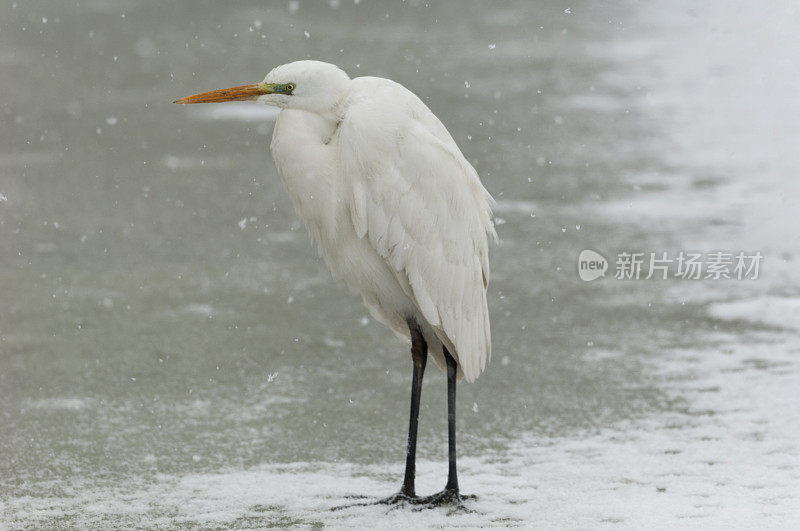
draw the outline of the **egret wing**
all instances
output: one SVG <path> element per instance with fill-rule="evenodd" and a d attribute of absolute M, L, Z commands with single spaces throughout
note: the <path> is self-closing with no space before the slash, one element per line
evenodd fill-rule
<path fill-rule="evenodd" d="M 350 105 L 338 131 L 342 169 L 350 188 L 350 211 L 353 224 L 359 236 L 367 238 L 374 249 L 388 262 L 399 277 L 401 285 L 410 286 L 410 295 L 444 344 L 454 349 L 465 378 L 471 382 L 481 373 L 490 357 L 491 343 L 486 291 L 489 275 L 487 233 L 496 237 L 491 219 L 491 197 L 442 124 L 413 94 L 402 89 L 412 100 L 398 103 L 396 94 L 391 103 L 379 98 L 368 98 Z"/>

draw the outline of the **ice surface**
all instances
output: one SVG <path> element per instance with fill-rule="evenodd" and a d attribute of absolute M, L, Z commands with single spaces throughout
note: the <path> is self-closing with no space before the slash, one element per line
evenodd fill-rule
<path fill-rule="evenodd" d="M 800 410 L 797 399 L 797 354 L 795 334 L 776 333 L 744 346 L 732 335 L 720 348 L 707 350 L 671 350 L 653 368 L 665 380 L 669 392 L 688 405 L 675 413 L 623 423 L 598 434 L 576 437 L 543 438 L 528 434 L 511 443 L 506 451 L 460 458 L 461 489 L 480 498 L 467 504 L 468 512 L 445 509 L 417 510 L 413 507 L 359 506 L 355 504 L 391 494 L 397 487 L 402 464 L 379 465 L 321 462 L 281 464 L 197 474 L 141 477 L 111 489 L 84 483 L 60 487 L 61 495 L 32 495 L 7 498 L 1 507 L 8 526 L 46 527 L 57 521 L 71 526 L 220 527 L 254 528 L 320 524 L 365 529 L 515 526 L 542 528 L 749 528 L 758 526 L 788 528 L 800 526 Z M 418 462 L 418 493 L 438 491 L 445 477 L 445 462 Z M 81 400 L 63 400 L 35 407 L 81 407 Z M 331 508 L 352 505 L 334 512 Z"/>
<path fill-rule="evenodd" d="M 733 319 L 765 324 L 780 327 L 800 330 L 800 299 L 784 297 L 758 297 L 760 298 L 717 303 L 710 305 L 709 312 L 713 316 L 725 319 Z"/>
<path fill-rule="evenodd" d="M 36 409 L 56 411 L 61 410 L 67 410 L 76 411 L 85 409 L 90 407 L 93 405 L 93 401 L 87 398 L 73 397 L 64 397 L 60 398 L 41 399 L 35 401 L 31 401 L 25 406 L 31 408 Z"/>

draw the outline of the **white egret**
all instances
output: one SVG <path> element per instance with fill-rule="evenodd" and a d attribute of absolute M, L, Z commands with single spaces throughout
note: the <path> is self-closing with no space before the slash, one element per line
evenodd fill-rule
<path fill-rule="evenodd" d="M 411 342 L 413 369 L 410 419 L 404 482 L 399 493 L 380 502 L 389 503 L 413 502 L 434 505 L 461 502 L 456 469 L 455 414 L 456 381 L 463 378 L 472 383 L 482 372 L 490 357 L 490 329 L 486 294 L 489 272 L 487 235 L 496 238 L 491 211 L 493 200 L 443 124 L 416 95 L 396 82 L 378 77 L 351 78 L 337 66 L 323 62 L 303 60 L 276 67 L 259 83 L 202 93 L 177 100 L 181 104 L 252 100 L 280 108 L 270 148 L 279 173 L 297 212 L 313 238 L 332 273 L 360 293 L 372 316 Z M 421 387 L 428 352 L 447 375 L 448 403 L 449 472 L 445 490 L 432 496 L 417 498 L 414 485 L 417 426 Z"/>

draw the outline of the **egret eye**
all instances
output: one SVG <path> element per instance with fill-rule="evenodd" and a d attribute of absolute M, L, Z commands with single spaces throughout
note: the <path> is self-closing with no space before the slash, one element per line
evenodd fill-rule
<path fill-rule="evenodd" d="M 295 84 L 291 83 L 285 85 L 285 88 L 287 92 L 292 92 L 295 88 Z"/>

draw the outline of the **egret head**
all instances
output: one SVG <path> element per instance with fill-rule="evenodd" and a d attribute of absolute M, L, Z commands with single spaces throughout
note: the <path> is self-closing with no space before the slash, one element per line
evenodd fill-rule
<path fill-rule="evenodd" d="M 347 74 L 335 65 L 319 61 L 303 60 L 278 66 L 268 73 L 264 80 L 259 83 L 211 91 L 182 98 L 174 102 L 179 104 L 224 102 L 231 101 L 256 100 L 265 104 L 285 108 L 299 109 L 321 113 L 330 111 L 343 98 L 350 80 Z"/>

